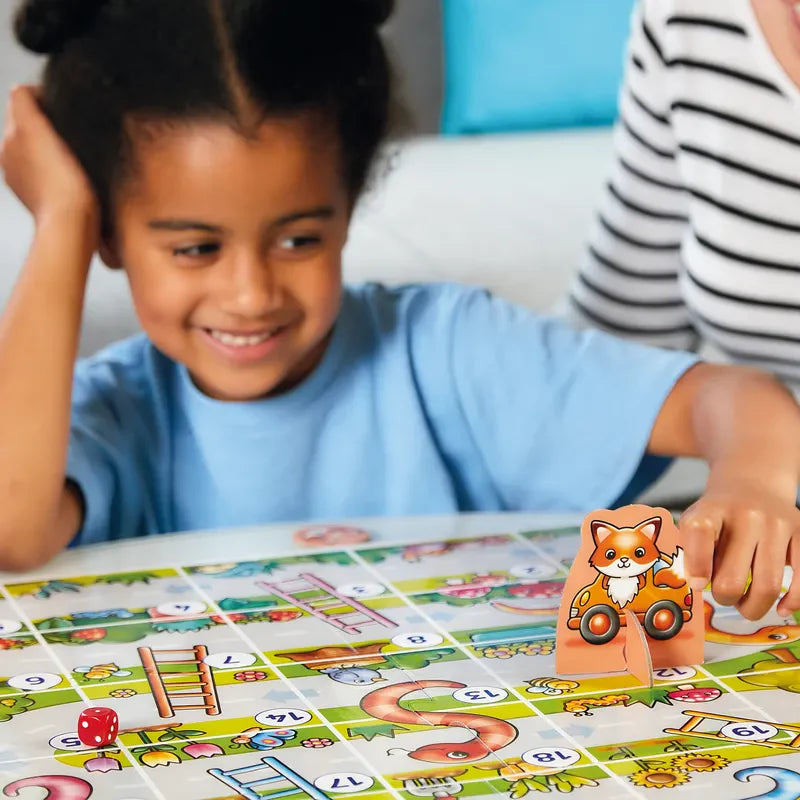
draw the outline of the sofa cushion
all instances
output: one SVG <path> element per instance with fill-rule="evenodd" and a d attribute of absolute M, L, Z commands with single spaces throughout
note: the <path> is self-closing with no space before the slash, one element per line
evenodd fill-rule
<path fill-rule="evenodd" d="M 497 0 L 444 0 L 445 80 L 445 99 L 442 127 L 447 134 L 501 132 L 607 124 L 615 116 L 633 0 Z"/>

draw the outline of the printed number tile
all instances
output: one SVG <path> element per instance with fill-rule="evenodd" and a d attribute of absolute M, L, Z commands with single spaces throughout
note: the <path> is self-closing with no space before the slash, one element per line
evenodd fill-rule
<path fill-rule="evenodd" d="M 54 759 L 49 758 L 14 764 L 0 764 L 0 795 L 4 791 L 8 796 L 31 797 L 69 798 L 73 800 L 82 800 L 86 798 L 114 798 L 118 800 L 154 800 L 156 795 L 139 773 L 131 767 L 125 756 L 116 751 L 107 753 L 82 753 Z M 41 793 L 48 790 L 47 795 Z"/>
<path fill-rule="evenodd" d="M 17 664 L 18 671 L 4 679 L 0 685 L 0 696 L 11 697 L 22 694 L 35 694 L 57 689 L 71 688 L 68 680 L 60 673 L 42 670 L 28 671 L 21 671 L 30 668 L 30 664 Z M 53 669 L 52 662 L 47 669 Z"/>
<path fill-rule="evenodd" d="M 9 584 L 6 588 L 28 618 L 36 620 L 60 619 L 71 627 L 84 626 L 88 620 L 90 625 L 101 620 L 109 624 L 129 620 L 133 609 L 149 609 L 165 603 L 193 603 L 201 600 L 182 576 L 172 569 L 155 569 L 146 571 L 94 576 L 87 576 L 22 584 Z"/>

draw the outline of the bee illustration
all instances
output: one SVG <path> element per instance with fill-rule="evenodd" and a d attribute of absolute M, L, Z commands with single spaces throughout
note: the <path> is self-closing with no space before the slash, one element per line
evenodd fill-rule
<path fill-rule="evenodd" d="M 526 692 L 531 693 L 550 695 L 559 695 L 567 693 L 579 687 L 580 684 L 576 681 L 545 677 L 535 679 L 526 681 L 528 685 Z"/>
<path fill-rule="evenodd" d="M 88 680 L 102 681 L 112 677 L 126 677 L 132 674 L 130 670 L 123 670 L 113 663 L 108 663 L 86 667 L 77 667 L 72 671 L 76 673 L 81 674 Z"/>

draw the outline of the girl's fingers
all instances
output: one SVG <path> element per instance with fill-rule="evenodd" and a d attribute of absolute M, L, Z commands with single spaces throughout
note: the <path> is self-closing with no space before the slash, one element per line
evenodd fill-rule
<path fill-rule="evenodd" d="M 704 507 L 700 502 L 687 509 L 681 517 L 679 527 L 684 536 L 685 548 L 685 565 L 691 588 L 699 591 L 705 588 L 711 579 L 713 570 L 715 546 L 722 532 L 723 518 L 718 510 Z"/>
<path fill-rule="evenodd" d="M 744 598 L 738 604 L 738 610 L 747 619 L 758 620 L 770 610 L 780 595 L 789 542 L 788 524 L 782 523 L 767 527 L 757 542 L 752 567 L 752 580 Z"/>
<path fill-rule="evenodd" d="M 766 531 L 764 516 L 754 512 L 737 516 L 731 525 L 726 526 L 723 536 L 719 539 L 714 559 L 714 572 L 711 585 L 713 597 L 722 605 L 736 605 L 745 593 L 748 578 L 752 567 L 757 543 Z"/>

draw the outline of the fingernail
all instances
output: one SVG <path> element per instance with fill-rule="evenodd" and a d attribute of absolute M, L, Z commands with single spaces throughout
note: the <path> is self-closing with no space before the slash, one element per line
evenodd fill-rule
<path fill-rule="evenodd" d="M 693 590 L 698 591 L 704 590 L 709 580 L 705 578 L 692 578 L 690 581 L 690 586 Z"/>

